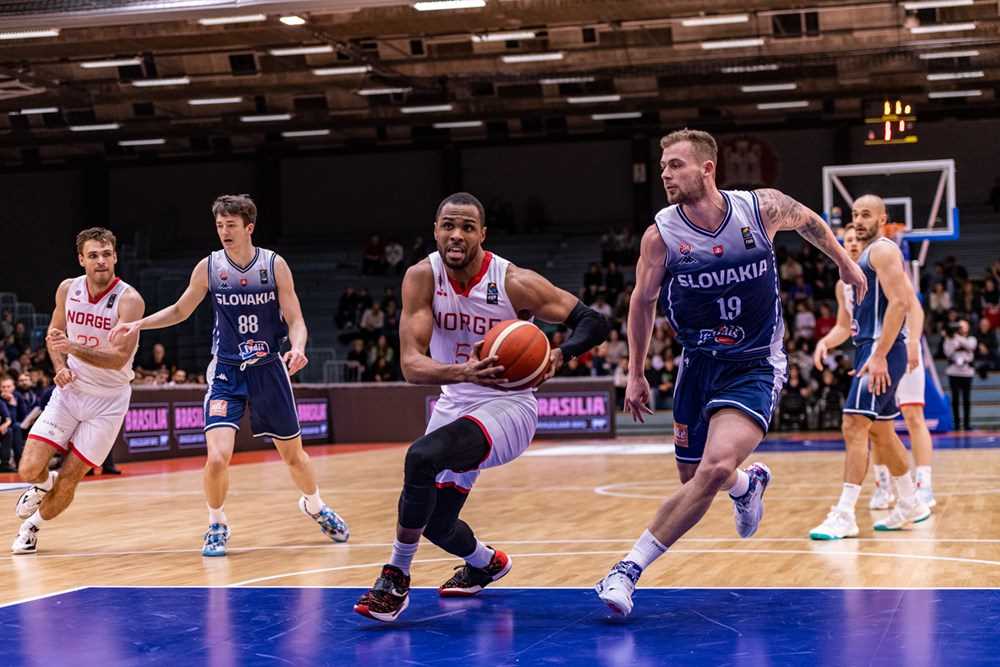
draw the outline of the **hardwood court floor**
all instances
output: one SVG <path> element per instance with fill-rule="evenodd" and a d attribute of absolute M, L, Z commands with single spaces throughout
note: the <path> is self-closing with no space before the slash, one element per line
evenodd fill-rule
<path fill-rule="evenodd" d="M 334 545 L 296 508 L 297 494 L 282 463 L 275 458 L 232 466 L 231 494 L 225 508 L 233 531 L 228 558 L 203 558 L 199 551 L 207 520 L 199 468 L 83 483 L 70 510 L 42 528 L 37 555 L 5 557 L 0 573 L 0 605 L 82 586 L 369 586 L 390 552 L 405 449 L 401 446 L 314 457 L 324 498 L 351 523 L 352 537 L 346 545 Z M 931 520 L 903 533 L 872 533 L 871 522 L 883 513 L 868 512 L 869 482 L 858 506 L 859 539 L 831 542 L 810 542 L 807 531 L 820 522 L 839 494 L 843 455 L 839 451 L 761 452 L 752 458 L 766 462 L 774 473 L 764 523 L 754 539 L 736 539 L 729 499 L 720 496 L 703 521 L 643 575 L 643 586 L 692 587 L 1000 587 L 1000 449 L 955 449 L 936 452 L 935 483 L 938 505 Z M 569 456 L 538 456 L 559 445 L 536 443 L 526 456 L 505 467 L 484 471 L 463 515 L 484 541 L 504 548 L 515 560 L 514 570 L 498 586 L 523 587 L 591 586 L 624 553 L 646 525 L 662 497 L 678 487 L 671 453 L 628 455 L 601 450 L 653 442 L 650 438 L 621 438 L 615 441 L 581 441 L 596 446 Z M 415 558 L 413 586 L 434 586 L 447 578 L 458 561 L 425 541 Z M 12 511 L 19 491 L 1 493 L 0 535 L 12 541 L 19 523 Z"/>

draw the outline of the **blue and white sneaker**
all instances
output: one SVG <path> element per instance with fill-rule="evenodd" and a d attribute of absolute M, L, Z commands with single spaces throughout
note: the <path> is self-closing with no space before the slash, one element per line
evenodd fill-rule
<path fill-rule="evenodd" d="M 319 513 L 315 514 L 309 512 L 306 504 L 306 499 L 304 496 L 299 499 L 298 505 L 300 510 L 306 515 L 318 523 L 325 534 L 333 541 L 339 543 L 346 542 L 349 538 L 350 534 L 350 530 L 347 524 L 342 518 L 328 506 L 324 504 Z"/>
<path fill-rule="evenodd" d="M 642 568 L 636 563 L 632 561 L 619 561 L 602 580 L 594 586 L 599 598 L 614 612 L 626 616 L 630 613 L 633 607 L 632 596 L 638 580 L 642 573 Z"/>
<path fill-rule="evenodd" d="M 765 464 L 757 462 L 747 467 L 745 471 L 749 477 L 749 487 L 747 492 L 738 498 L 733 498 L 735 523 L 738 535 L 742 538 L 749 538 L 757 531 L 764 512 L 763 495 L 773 475 Z"/>
<path fill-rule="evenodd" d="M 227 546 L 230 535 L 230 529 L 226 524 L 212 523 L 205 534 L 202 555 L 206 557 L 212 557 L 225 556 L 227 553 Z"/>

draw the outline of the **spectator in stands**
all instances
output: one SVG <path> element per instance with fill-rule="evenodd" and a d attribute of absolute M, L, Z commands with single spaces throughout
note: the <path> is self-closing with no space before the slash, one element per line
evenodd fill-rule
<path fill-rule="evenodd" d="M 799 301 L 796 306 L 796 312 L 794 326 L 794 337 L 804 340 L 813 340 L 815 336 L 815 332 L 817 323 L 815 316 L 807 301 Z"/>
<path fill-rule="evenodd" d="M 628 367 L 629 359 L 627 356 L 622 358 L 614 369 L 613 376 L 613 384 L 615 388 L 616 398 L 616 404 L 618 411 L 623 409 L 626 388 L 628 383 Z"/>
<path fill-rule="evenodd" d="M 932 322 L 937 328 L 944 321 L 947 313 L 952 307 L 952 302 L 950 293 L 946 290 L 944 281 L 934 283 L 928 299 L 928 305 Z"/>
<path fill-rule="evenodd" d="M 803 268 L 793 255 L 789 254 L 780 267 L 780 277 L 782 282 L 789 286 L 795 283 L 798 278 L 803 277 Z"/>
<path fill-rule="evenodd" d="M 990 306 L 996 306 L 1000 305 L 1000 290 L 997 289 L 997 282 L 992 277 L 988 277 L 984 281 L 982 290 L 979 295 L 979 306 L 977 310 L 981 312 Z"/>
<path fill-rule="evenodd" d="M 604 274 L 602 273 L 601 266 L 597 263 L 591 263 L 589 270 L 583 275 L 583 286 L 591 293 L 596 294 L 604 285 Z"/>
<path fill-rule="evenodd" d="M 960 320 L 956 329 L 946 329 L 946 338 L 943 345 L 945 355 L 948 361 L 946 372 L 949 378 L 954 424 L 957 430 L 970 429 L 971 395 L 972 380 L 976 372 L 973 365 L 977 348 L 977 340 L 970 335 L 969 323 L 965 320 Z"/>
<path fill-rule="evenodd" d="M 779 405 L 780 422 L 779 426 L 783 429 L 794 430 L 806 430 L 808 426 L 808 409 L 811 392 L 809 387 L 804 382 L 796 365 L 790 365 L 789 370 L 789 377 L 782 390 L 782 394 Z"/>
<path fill-rule="evenodd" d="M 408 252 L 407 265 L 411 266 L 418 263 L 428 256 L 433 250 L 432 244 L 430 244 L 421 236 L 416 236 Z"/>
<path fill-rule="evenodd" d="M 3 353 L 8 363 L 9 364 L 15 361 L 21 354 L 22 350 L 17 344 L 13 333 L 7 335 L 3 341 Z"/>
<path fill-rule="evenodd" d="M 618 266 L 615 262 L 609 262 L 604 277 L 604 285 L 608 300 L 613 303 L 619 294 L 623 291 L 625 284 L 624 276 Z"/>
<path fill-rule="evenodd" d="M 370 346 L 367 353 L 367 367 L 372 368 L 380 357 L 384 359 L 391 365 L 394 365 L 396 353 L 392 346 L 389 343 L 387 336 L 383 334 L 378 337 L 374 345 Z"/>
<path fill-rule="evenodd" d="M 4 377 L 0 383 L 0 400 L 7 405 L 11 421 L 10 432 L 11 436 L 10 443 L 13 454 L 13 467 L 16 471 L 19 464 L 24 444 L 24 434 L 20 425 L 28 416 L 30 409 L 27 405 L 21 403 L 18 398 L 14 380 L 9 377 Z M 7 464 L 10 458 L 0 453 L 0 464 Z"/>
<path fill-rule="evenodd" d="M 634 282 L 628 282 L 622 292 L 617 295 L 614 306 L 613 315 L 615 320 L 623 322 L 627 320 L 627 315 L 631 296 L 634 289 Z"/>
<path fill-rule="evenodd" d="M 17 471 L 11 464 L 14 447 L 14 416 L 4 386 L 12 382 L 6 377 L 0 385 L 0 472 L 8 473 Z"/>
<path fill-rule="evenodd" d="M 392 365 L 383 357 L 378 357 L 363 377 L 364 381 L 369 382 L 390 382 L 394 381 Z"/>
<path fill-rule="evenodd" d="M 399 324 L 400 316 L 396 300 L 391 300 L 386 303 L 384 313 L 384 330 L 389 338 L 390 344 L 394 347 L 398 347 L 399 343 Z"/>
<path fill-rule="evenodd" d="M 571 357 L 568 362 L 564 363 L 558 370 L 556 375 L 560 377 L 589 377 L 591 374 L 590 370 L 585 364 L 581 363 L 579 358 L 575 357 Z"/>
<path fill-rule="evenodd" d="M 822 339 L 836 324 L 836 319 L 829 303 L 824 302 L 819 305 L 819 316 L 817 317 L 813 336 L 814 343 Z"/>
<path fill-rule="evenodd" d="M 374 302 L 363 312 L 359 325 L 360 330 L 367 341 L 372 342 L 376 340 L 384 331 L 384 312 L 381 308 L 381 303 Z"/>
<path fill-rule="evenodd" d="M 135 369 L 136 375 L 141 378 L 156 378 L 161 371 L 166 371 L 168 376 L 173 367 L 172 363 L 167 357 L 165 346 L 161 343 L 157 342 L 152 347 L 150 352 Z"/>
<path fill-rule="evenodd" d="M 31 360 L 31 356 L 29 352 L 25 351 L 18 356 L 14 361 L 9 364 L 10 369 L 15 371 L 19 374 L 23 372 L 27 372 L 32 369 Z"/>
<path fill-rule="evenodd" d="M 187 384 L 187 374 L 185 370 L 178 367 L 173 373 L 170 380 L 169 385 L 173 386 Z"/>
<path fill-rule="evenodd" d="M 611 370 L 607 355 L 608 345 L 606 340 L 605 342 L 591 350 L 591 367 L 592 375 L 597 376 L 606 376 L 610 374 Z"/>
<path fill-rule="evenodd" d="M 978 321 L 979 313 L 979 299 L 972 280 L 966 280 L 960 284 L 961 286 L 957 300 L 956 307 L 960 314 L 974 324 Z"/>
<path fill-rule="evenodd" d="M 367 367 L 367 354 L 364 341 L 359 337 L 351 341 L 350 349 L 346 356 L 347 366 L 345 377 L 345 381 L 360 381 Z"/>
<path fill-rule="evenodd" d="M 0 318 L 0 340 L 5 340 L 14 333 L 13 313 L 8 309 L 4 309 Z"/>
<path fill-rule="evenodd" d="M 36 414 L 32 417 L 33 412 L 40 409 L 40 400 L 39 395 L 41 388 L 36 389 L 37 384 L 28 373 L 23 373 L 18 376 L 17 386 L 14 392 L 18 402 L 18 421 L 32 423 L 38 415 Z M 44 377 L 44 372 L 39 369 L 39 373 L 40 377 Z"/>
<path fill-rule="evenodd" d="M 999 347 L 997 331 L 991 327 L 989 320 L 984 317 L 979 320 L 976 336 L 977 346 L 975 360 L 976 370 L 984 380 L 990 371 L 997 370 L 1000 359 L 998 352 Z"/>
<path fill-rule="evenodd" d="M 627 343 L 623 340 L 620 332 L 616 329 L 611 329 L 606 345 L 606 358 L 611 369 L 614 369 L 622 359 L 628 356 L 628 350 Z"/>
<path fill-rule="evenodd" d="M 397 239 L 392 239 L 385 245 L 384 256 L 384 262 L 390 274 L 397 275 L 401 275 L 405 265 L 404 261 L 405 257 L 404 249 L 401 243 Z"/>
<path fill-rule="evenodd" d="M 396 302 L 398 307 L 399 300 L 394 288 L 390 286 L 384 287 L 384 289 L 382 298 L 380 304 L 383 310 L 386 310 L 390 302 Z"/>
<path fill-rule="evenodd" d="M 379 275 L 384 273 L 385 263 L 385 249 L 379 234 L 373 234 L 370 237 L 363 251 L 362 260 L 362 275 Z"/>
<path fill-rule="evenodd" d="M 19 346 L 22 352 L 30 350 L 30 335 L 24 322 L 16 322 L 14 326 L 14 336 L 15 344 Z"/>
<path fill-rule="evenodd" d="M 794 280 L 794 284 L 789 288 L 788 293 L 789 299 L 792 301 L 807 300 L 811 298 L 813 294 L 813 290 L 811 286 L 807 284 L 804 277 L 800 275 Z"/>
<path fill-rule="evenodd" d="M 610 319 L 613 312 L 611 307 L 607 302 L 604 294 L 599 293 L 596 297 L 591 307 L 605 318 Z"/>
<path fill-rule="evenodd" d="M 346 287 L 339 298 L 335 320 L 337 327 L 341 329 L 356 327 L 359 301 L 358 296 L 353 287 Z"/>
<path fill-rule="evenodd" d="M 31 361 L 32 368 L 36 368 L 41 370 L 50 375 L 54 375 L 54 369 L 46 347 L 43 344 L 34 354 Z"/>
<path fill-rule="evenodd" d="M 822 372 L 817 404 L 819 416 L 819 428 L 840 430 L 842 423 L 842 412 L 844 400 L 844 395 L 832 370 L 827 369 Z"/>
<path fill-rule="evenodd" d="M 673 395 L 677 372 L 675 361 L 673 357 L 667 357 L 664 361 L 663 367 L 660 372 L 661 379 L 660 383 L 655 389 L 655 409 L 660 410 L 668 410 L 673 408 Z"/>

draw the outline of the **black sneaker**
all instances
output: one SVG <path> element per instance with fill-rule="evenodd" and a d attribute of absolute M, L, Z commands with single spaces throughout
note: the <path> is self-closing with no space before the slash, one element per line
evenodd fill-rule
<path fill-rule="evenodd" d="M 439 595 L 443 597 L 466 597 L 475 595 L 492 582 L 496 581 L 508 574 L 512 566 L 512 560 L 502 551 L 494 548 L 494 554 L 489 564 L 484 569 L 476 568 L 466 564 L 455 568 L 456 572 L 451 578 L 439 587 Z"/>
<path fill-rule="evenodd" d="M 354 606 L 354 611 L 366 617 L 385 622 L 393 622 L 409 605 L 408 591 L 410 586 L 410 577 L 394 566 L 386 564 L 371 589 L 360 598 Z"/>

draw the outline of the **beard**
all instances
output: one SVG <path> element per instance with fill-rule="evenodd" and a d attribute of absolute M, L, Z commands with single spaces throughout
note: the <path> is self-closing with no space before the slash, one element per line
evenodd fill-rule
<path fill-rule="evenodd" d="M 469 249 L 469 246 L 462 246 L 439 246 L 438 251 L 445 265 L 449 268 L 453 270 L 459 271 L 465 268 L 470 264 L 476 254 Z M 449 247 L 456 248 L 460 248 L 463 253 L 462 259 L 455 259 L 450 257 L 447 251 Z"/>
<path fill-rule="evenodd" d="M 673 194 L 669 190 L 665 190 L 668 202 L 671 205 L 677 204 L 681 205 L 686 204 L 692 204 L 702 199 L 705 194 L 705 187 L 700 183 L 685 190 L 676 185 Z"/>

